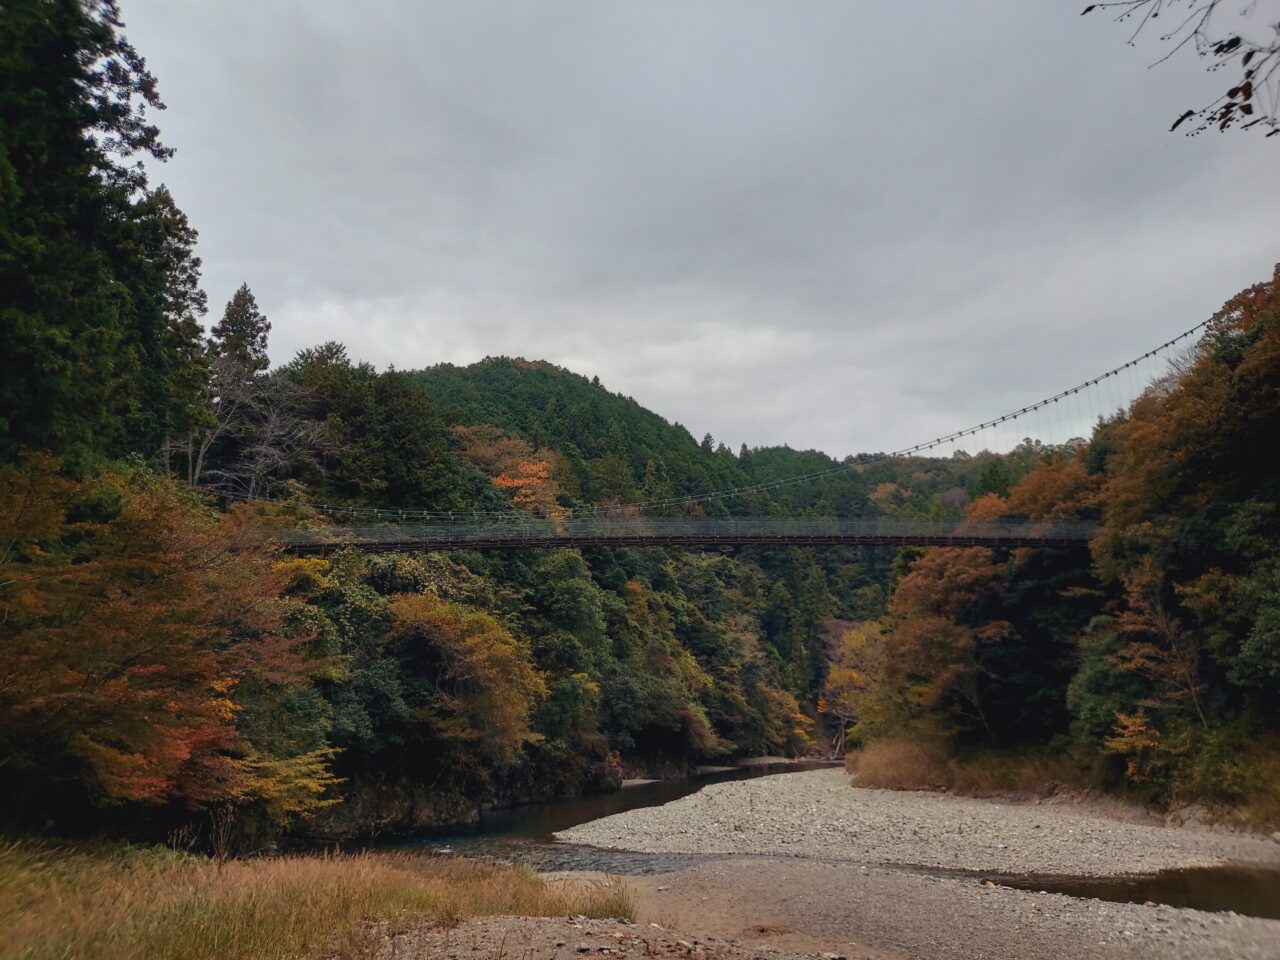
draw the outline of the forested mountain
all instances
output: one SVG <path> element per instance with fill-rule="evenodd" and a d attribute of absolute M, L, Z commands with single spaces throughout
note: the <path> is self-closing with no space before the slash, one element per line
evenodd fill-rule
<path fill-rule="evenodd" d="M 682 426 L 670 423 L 630 398 L 610 392 L 598 382 L 545 362 L 497 357 L 467 366 L 439 365 L 410 375 L 422 385 L 432 406 L 452 422 L 465 425 L 487 425 L 518 434 L 538 448 L 549 448 L 562 456 L 569 469 L 561 482 L 578 503 L 629 502 L 733 488 L 750 482 L 732 453 L 707 437 L 700 443 Z"/>
<path fill-rule="evenodd" d="M 270 325 L 244 287 L 230 301 L 205 350 L 210 381 L 199 426 L 128 466 L 104 465 L 88 477 L 58 479 L 54 462 L 26 455 L 6 469 L 7 519 L 16 534 L 10 602 L 22 602 L 4 729 L 23 796 L 46 813 L 100 802 L 197 803 L 234 796 L 247 818 L 282 823 L 311 816 L 331 830 L 368 829 L 464 816 L 479 803 L 609 786 L 629 767 L 651 771 L 753 753 L 802 753 L 820 746 L 827 734 L 816 704 L 841 624 L 881 616 L 895 574 L 894 551 L 762 549 L 715 553 L 626 549 L 380 557 L 349 551 L 330 560 L 271 561 L 265 538 L 274 524 L 332 520 L 353 509 L 503 510 L 552 513 L 569 507 L 701 492 L 698 477 L 716 477 L 711 489 L 773 481 L 840 465 L 824 455 L 779 448 L 729 453 L 592 382 L 547 364 L 500 360 L 409 375 L 351 362 L 339 344 L 319 345 L 272 372 L 262 364 Z M 663 511 L 928 515 L 956 511 L 982 484 L 975 464 L 960 460 L 849 467 L 813 483 Z M 192 614 L 172 597 L 185 590 L 196 610 L 203 595 L 264 611 L 247 624 L 223 615 L 182 670 L 134 671 L 152 641 Z M 131 569 L 110 559 L 138 524 L 156 539 L 130 562 L 160 573 L 123 606 L 110 599 Z M 180 693 L 223 674 L 224 695 L 156 727 L 139 719 L 155 698 L 182 703 Z M 273 572 L 243 578 L 233 566 L 199 567 L 199 557 L 226 537 Z M 55 610 L 71 567 L 96 573 L 81 588 L 96 599 L 70 622 L 33 611 Z M 190 523 L 211 541 L 194 552 L 200 576 L 170 559 L 191 541 Z M 201 488 L 232 499 L 221 519 L 193 496 Z M 82 640 L 100 634 L 107 615 L 126 625 L 107 647 Z M 219 637 L 239 641 L 233 667 L 212 656 Z M 103 706 L 123 689 L 137 696 L 136 715 Z M 68 699 L 75 677 L 100 674 L 102 686 Z"/>
<path fill-rule="evenodd" d="M 797 451 L 787 447 L 741 448 L 736 455 L 708 434 L 698 441 L 682 425 L 670 423 L 632 399 L 612 392 L 598 381 L 545 362 L 493 356 L 464 368 L 446 363 L 407 375 L 422 385 L 434 412 L 445 420 L 466 427 L 494 428 L 521 437 L 536 450 L 555 454 L 561 467 L 557 475 L 564 505 L 623 503 L 692 498 L 679 509 L 707 515 L 786 515 L 857 516 L 892 513 L 914 516 L 958 515 L 965 502 L 992 490 L 1006 492 L 1010 481 L 1028 470 L 1044 452 L 1033 442 L 1006 456 L 960 454 L 953 459 L 921 458 L 848 457 L 851 469 L 841 470 L 841 461 L 819 451 Z M 698 495 L 789 480 L 817 473 L 830 474 L 801 484 L 792 484 L 721 500 L 700 500 Z"/>

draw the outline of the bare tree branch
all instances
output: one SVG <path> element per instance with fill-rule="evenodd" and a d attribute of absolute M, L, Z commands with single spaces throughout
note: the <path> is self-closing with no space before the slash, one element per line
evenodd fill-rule
<path fill-rule="evenodd" d="M 305 391 L 286 377 L 275 375 L 255 375 L 227 400 L 234 405 L 234 415 L 226 425 L 224 438 L 229 441 L 225 455 L 217 464 L 202 471 L 208 482 L 222 490 L 253 498 L 264 494 L 272 480 L 302 466 L 320 470 L 323 456 L 335 451 L 326 423 L 305 418 Z"/>
<path fill-rule="evenodd" d="M 1232 67 L 1240 70 L 1240 78 L 1221 97 L 1202 107 L 1186 109 L 1172 124 L 1171 131 L 1191 121 L 1186 133 L 1193 136 L 1215 127 L 1221 132 L 1233 126 L 1248 130 L 1259 125 L 1268 129 L 1267 138 L 1280 133 L 1280 10 L 1274 22 L 1267 22 L 1258 14 L 1259 0 L 1115 0 L 1087 5 L 1081 15 L 1098 10 L 1117 10 L 1116 21 L 1139 20 L 1129 40 L 1130 45 L 1162 15 L 1185 11 L 1185 15 L 1173 28 L 1159 36 L 1160 41 L 1173 43 L 1173 47 L 1151 65 L 1161 64 L 1190 44 L 1200 57 L 1210 59 L 1209 73 Z M 1227 11 L 1237 14 L 1237 23 L 1231 26 L 1224 21 Z M 1246 28 L 1256 35 L 1245 36 Z"/>
<path fill-rule="evenodd" d="M 325 423 L 306 418 L 306 391 L 287 377 L 259 372 L 235 354 L 224 353 L 213 357 L 203 427 L 188 437 L 169 443 L 165 456 L 185 467 L 185 479 L 192 484 L 248 497 L 261 496 L 271 482 L 294 469 L 304 466 L 322 472 L 323 456 L 336 452 L 335 441 Z"/>

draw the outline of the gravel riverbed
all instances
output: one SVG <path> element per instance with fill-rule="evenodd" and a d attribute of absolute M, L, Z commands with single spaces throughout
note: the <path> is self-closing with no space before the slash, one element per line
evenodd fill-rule
<path fill-rule="evenodd" d="M 1109 902 L 988 885 L 976 880 L 911 874 L 889 868 L 785 858 L 737 858 L 712 862 L 664 875 L 627 878 L 641 927 L 654 920 L 666 929 L 810 955 L 905 960 L 1269 960 L 1280 958 L 1280 921 L 1160 906 Z"/>
<path fill-rule="evenodd" d="M 1165 960 L 1280 960 L 1280 921 L 1153 904 L 1121 903 L 995 885 L 978 877 L 914 872 L 904 866 L 1010 875 L 1114 877 L 1230 863 L 1280 868 L 1280 842 L 1264 836 L 1162 824 L 1135 811 L 1070 801 L 1035 803 L 987 801 L 945 795 L 852 788 L 844 771 L 831 769 L 709 785 L 699 792 L 661 806 L 633 810 L 559 832 L 564 841 L 639 852 L 731 854 L 665 873 L 625 878 L 640 929 L 680 930 L 694 957 L 710 943 L 743 951 L 720 956 L 768 956 L 767 950 L 847 960 Z"/>
<path fill-rule="evenodd" d="M 563 841 L 639 852 L 780 855 L 871 864 L 896 864 L 1008 874 L 1040 874 L 1070 876 L 1116 876 L 1232 862 L 1280 867 L 1280 844 L 1269 837 L 1131 822 L 1066 805 L 997 802 L 936 794 L 853 788 L 845 771 L 830 769 L 715 784 L 663 806 L 632 810 L 574 827 L 555 835 Z"/>

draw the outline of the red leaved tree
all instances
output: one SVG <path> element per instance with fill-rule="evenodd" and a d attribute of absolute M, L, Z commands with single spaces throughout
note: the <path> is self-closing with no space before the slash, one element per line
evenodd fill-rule
<path fill-rule="evenodd" d="M 237 730 L 236 686 L 248 673 L 264 683 L 287 684 L 304 675 L 304 657 L 284 627 L 293 602 L 281 596 L 286 579 L 252 525 L 240 514 L 220 515 L 204 507 L 172 481 L 141 471 L 74 481 L 58 474 L 55 460 L 31 455 L 16 465 L 0 467 L 0 680 L 0 781 L 38 793 L 78 784 L 97 802 L 184 800 L 193 805 L 255 797 L 255 780 L 275 776 Z"/>

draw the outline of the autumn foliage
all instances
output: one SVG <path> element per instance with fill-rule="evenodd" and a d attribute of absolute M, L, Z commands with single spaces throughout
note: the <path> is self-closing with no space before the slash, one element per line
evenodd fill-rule
<path fill-rule="evenodd" d="M 273 799 L 272 810 L 283 818 L 317 804 L 332 781 L 320 756 L 292 766 L 286 757 L 268 758 L 241 726 L 240 685 L 250 682 L 267 698 L 305 681 L 308 665 L 301 647 L 306 638 L 287 629 L 294 602 L 281 596 L 285 578 L 247 517 L 235 512 L 223 516 L 201 505 L 174 483 L 139 469 L 78 482 L 59 475 L 55 461 L 34 455 L 0 470 L 0 585 L 0 614 L 5 638 L 0 650 L 0 738 L 4 789 L 12 795 L 60 783 L 107 802 L 179 800 L 191 805 Z"/>
<path fill-rule="evenodd" d="M 1233 297 L 1212 319 L 1203 338 L 1122 414 L 1099 423 L 1087 446 L 1043 451 L 1039 462 L 1001 491 L 988 492 L 967 504 L 968 519 L 1099 520 L 1090 554 L 1042 550 L 935 549 L 910 561 L 892 593 L 887 618 L 846 633 L 826 688 L 830 713 L 849 716 L 862 743 L 904 735 L 966 747 L 1051 744 L 1106 759 L 1114 772 L 1158 800 L 1239 803 L 1280 796 L 1277 764 L 1267 758 L 1280 728 L 1280 708 L 1274 695 L 1280 672 L 1280 477 L 1270 463 L 1280 428 L 1280 267 L 1275 278 Z"/>
<path fill-rule="evenodd" d="M 436 660 L 433 688 L 424 691 L 416 709 L 420 719 L 429 722 L 435 736 L 445 743 L 451 764 L 514 763 L 524 746 L 540 739 L 530 726 L 531 712 L 546 695 L 546 684 L 531 663 L 529 649 L 491 615 L 444 601 L 430 593 L 399 596 L 389 606 L 394 632 L 400 643 L 413 648 L 414 654 Z"/>
<path fill-rule="evenodd" d="M 533 445 L 525 440 L 494 427 L 482 426 L 454 427 L 454 434 L 461 444 L 463 456 L 490 476 L 494 485 L 508 495 L 512 503 L 521 510 L 553 518 L 562 516 L 565 512 L 558 502 L 559 488 L 555 475 L 563 469 L 558 456 L 551 450 L 536 451 Z"/>

